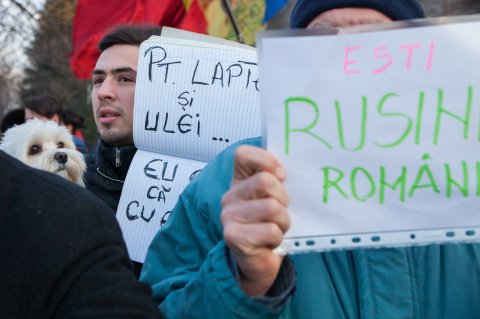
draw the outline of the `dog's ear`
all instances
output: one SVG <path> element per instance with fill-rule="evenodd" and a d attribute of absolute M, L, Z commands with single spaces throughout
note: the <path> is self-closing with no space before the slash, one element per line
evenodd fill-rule
<path fill-rule="evenodd" d="M 24 162 L 27 154 L 28 142 L 28 130 L 25 123 L 21 125 L 17 125 L 7 130 L 3 135 L 2 139 L 0 143 L 0 149 L 11 156 L 16 158 Z"/>

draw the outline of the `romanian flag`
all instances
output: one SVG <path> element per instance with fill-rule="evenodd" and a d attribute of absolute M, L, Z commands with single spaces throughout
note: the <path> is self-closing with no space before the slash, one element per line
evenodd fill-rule
<path fill-rule="evenodd" d="M 89 0 L 78 0 L 73 27 L 73 45 L 70 62 L 71 67 L 77 78 L 82 79 L 89 79 L 100 53 L 97 48 L 98 43 L 108 30 L 116 25 L 128 23 L 149 23 L 157 25 L 173 27 L 195 32 L 213 35 L 219 37 L 236 41 L 238 36 L 233 25 L 231 15 L 237 24 L 237 31 L 241 32 L 246 44 L 254 44 L 256 32 L 264 29 L 263 20 L 265 13 L 265 0 L 125 0 L 113 0 L 109 1 Z M 228 14 L 224 3 L 228 3 L 232 15 Z"/>

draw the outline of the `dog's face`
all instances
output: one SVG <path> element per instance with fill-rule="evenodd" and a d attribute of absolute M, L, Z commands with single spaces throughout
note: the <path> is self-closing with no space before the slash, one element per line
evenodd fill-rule
<path fill-rule="evenodd" d="M 82 154 L 76 150 L 72 137 L 66 128 L 51 121 L 43 121 L 36 119 L 28 121 L 24 124 L 13 127 L 6 131 L 4 136 L 0 145 L 0 149 L 30 166 L 57 174 L 78 184 L 84 186 L 82 178 L 86 165 Z"/>

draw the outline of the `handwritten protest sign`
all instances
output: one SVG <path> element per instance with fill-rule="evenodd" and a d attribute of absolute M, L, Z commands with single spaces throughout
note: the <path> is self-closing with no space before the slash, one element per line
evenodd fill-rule
<path fill-rule="evenodd" d="M 480 45 L 476 38 L 480 29 L 480 21 L 350 34 L 315 36 L 311 34 L 270 36 L 267 32 L 260 40 L 260 71 L 262 78 L 262 104 L 265 108 L 267 127 L 266 145 L 286 167 L 288 176 L 286 183 L 290 196 L 291 227 L 280 249 L 289 252 L 372 246 L 401 245 L 460 240 L 477 240 L 480 222 L 479 204 L 480 188 L 480 64 L 478 60 Z"/>
<path fill-rule="evenodd" d="M 157 232 L 166 222 L 183 189 L 202 169 L 205 163 L 138 150 L 131 165 L 125 187 L 126 193 L 122 195 L 117 215 L 118 219 L 121 223 L 122 232 L 127 244 L 130 256 L 135 261 L 143 262 L 149 244 Z"/>
<path fill-rule="evenodd" d="M 142 106 L 135 109 L 134 130 L 139 133 L 135 135 L 135 144 L 140 148 L 152 151 L 160 151 L 170 155 L 206 161 L 211 159 L 228 145 L 244 136 L 258 136 L 260 132 L 260 114 L 258 96 L 258 76 L 255 50 L 221 46 L 216 44 L 210 44 L 206 48 L 202 43 L 172 38 L 157 37 L 145 43 L 142 48 L 138 72 L 143 76 L 139 77 L 135 105 Z M 161 45 L 152 41 L 161 41 Z"/>
<path fill-rule="evenodd" d="M 178 29 L 174 37 L 161 36 L 153 37 L 141 45 L 137 75 L 134 116 L 134 138 L 138 151 L 130 167 L 117 212 L 117 216 L 132 260 L 143 262 L 149 245 L 156 233 L 166 221 L 182 191 L 201 170 L 205 164 L 226 147 L 240 140 L 261 135 L 261 123 L 256 50 L 251 48 L 217 41 L 210 42 L 208 36 L 200 35 L 193 36 Z M 186 35 L 191 40 L 180 38 Z"/>

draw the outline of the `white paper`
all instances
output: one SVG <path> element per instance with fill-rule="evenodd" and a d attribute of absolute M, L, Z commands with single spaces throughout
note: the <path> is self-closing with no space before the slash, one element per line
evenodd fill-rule
<path fill-rule="evenodd" d="M 134 141 L 139 150 L 130 166 L 117 212 L 117 216 L 131 259 L 140 262 L 144 261 L 148 247 L 156 233 L 164 223 L 182 191 L 188 184 L 192 175 L 196 173 L 209 161 L 225 148 L 240 140 L 261 135 L 261 121 L 259 99 L 259 88 L 256 49 L 225 45 L 226 41 L 213 41 L 204 35 L 188 35 L 188 39 L 170 38 L 166 36 L 154 37 L 141 44 L 137 74 L 134 114 Z M 166 169 L 167 176 L 171 175 L 173 167 L 178 165 L 175 180 L 151 178 L 163 174 L 163 165 L 168 162 Z M 185 32 L 176 31 L 172 33 L 181 37 Z M 191 41 L 203 38 L 206 42 Z M 146 169 L 149 164 L 153 169 Z"/>
<path fill-rule="evenodd" d="M 168 38 L 156 37 L 161 43 L 148 40 L 141 45 L 135 100 L 134 136 L 136 144 L 139 148 L 156 152 L 160 150 L 169 155 L 189 158 L 208 162 L 226 147 L 240 140 L 261 135 L 261 121 L 259 105 L 257 58 L 256 51 L 230 48 L 211 43 L 206 48 L 187 40 L 176 40 L 175 44 Z"/>
<path fill-rule="evenodd" d="M 262 77 L 262 98 L 267 126 L 267 146 L 286 167 L 288 176 L 286 186 L 289 192 L 292 225 L 281 248 L 288 252 L 369 246 L 402 245 L 454 240 L 475 240 L 479 229 L 480 163 L 478 159 L 480 135 L 480 42 L 474 41 L 480 29 L 480 22 L 464 23 L 332 36 L 263 37 L 261 41 L 260 70 Z M 400 177 L 395 191 L 385 185 L 394 183 Z"/>
<path fill-rule="evenodd" d="M 148 245 L 153 239 L 157 231 L 164 225 L 183 190 L 188 184 L 204 167 L 206 163 L 144 151 L 138 150 L 128 172 L 127 180 L 128 184 L 128 194 L 122 194 L 117 211 L 117 219 L 122 226 L 122 230 L 131 259 L 135 261 L 143 262 L 146 256 Z"/>

